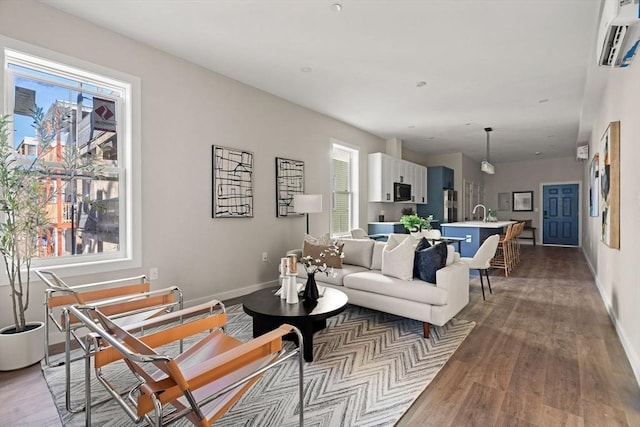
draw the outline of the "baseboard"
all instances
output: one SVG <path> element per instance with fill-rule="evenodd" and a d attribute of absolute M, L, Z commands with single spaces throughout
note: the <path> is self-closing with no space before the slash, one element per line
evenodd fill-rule
<path fill-rule="evenodd" d="M 633 371 L 637 384 L 640 385 L 640 357 L 634 350 L 629 339 L 614 314 L 611 303 L 608 297 L 605 293 L 597 275 L 596 271 L 585 251 L 583 247 L 583 252 L 589 268 L 594 278 L 596 286 L 605 305 L 605 307 L 614 326 Z"/>
<path fill-rule="evenodd" d="M 184 300 L 184 306 L 188 307 L 192 306 L 209 301 L 212 299 L 216 299 L 220 301 L 224 301 L 243 296 L 253 292 L 259 290 L 270 287 L 278 286 L 278 280 L 273 281 L 265 282 L 228 291 L 201 298 L 189 300 Z"/>

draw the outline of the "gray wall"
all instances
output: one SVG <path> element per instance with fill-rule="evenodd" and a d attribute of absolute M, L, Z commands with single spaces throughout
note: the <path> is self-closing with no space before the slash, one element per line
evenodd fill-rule
<path fill-rule="evenodd" d="M 585 162 L 582 169 L 584 181 L 583 193 L 583 250 L 596 277 L 596 284 L 614 321 L 616 328 L 636 375 L 636 379 L 640 382 L 640 287 L 637 282 L 640 275 L 640 263 L 638 259 L 640 252 L 640 185 L 640 121 L 637 116 L 640 109 L 640 60 L 636 59 L 628 69 L 615 69 L 609 70 L 610 75 L 608 85 L 601 103 L 601 108 L 594 123 L 590 144 L 590 160 L 600 147 L 600 139 L 611 121 L 620 121 L 620 249 L 611 249 L 601 241 L 600 217 L 589 217 L 588 195 L 589 181 L 589 161 Z"/>
<path fill-rule="evenodd" d="M 532 219 L 534 227 L 538 228 L 537 235 L 539 243 L 541 239 L 541 184 L 547 184 L 582 181 L 582 164 L 573 158 L 558 158 L 496 164 L 496 175 L 485 175 L 485 202 L 487 209 L 498 208 L 498 194 L 503 192 L 510 193 L 514 191 L 534 191 L 534 212 L 522 212 L 500 211 L 498 215 L 499 220 L 518 219 Z"/>
<path fill-rule="evenodd" d="M 367 153 L 385 151 L 385 141 L 358 129 L 250 87 L 31 0 L 21 1 L 0 1 L 0 29 L 5 36 L 140 77 L 142 83 L 142 268 L 120 272 L 117 277 L 148 273 L 151 267 L 159 267 L 159 279 L 151 284 L 157 288 L 176 284 L 182 287 L 186 299 L 192 302 L 212 297 L 227 298 L 243 294 L 277 280 L 278 260 L 287 250 L 301 245 L 305 228 L 305 217 L 276 218 L 274 157 L 279 156 L 305 161 L 307 193 L 321 193 L 324 197 L 324 213 L 310 215 L 311 233 L 328 232 L 330 220 L 330 139 L 334 138 L 360 148 L 360 188 L 367 189 Z M 211 219 L 211 147 L 212 143 L 254 151 L 254 219 Z M 28 313 L 31 320 L 42 319 L 42 289 L 36 285 L 32 291 L 33 304 Z M 8 299 L 0 300 L 0 326 L 12 323 Z M 101 275 L 68 278 L 71 283 L 105 280 L 115 275 Z M 368 210 L 366 191 L 361 197 L 360 222 L 366 225 Z M 261 262 L 262 251 L 267 251 L 272 263 Z M 6 294 L 8 288 L 0 286 L 0 292 Z"/>

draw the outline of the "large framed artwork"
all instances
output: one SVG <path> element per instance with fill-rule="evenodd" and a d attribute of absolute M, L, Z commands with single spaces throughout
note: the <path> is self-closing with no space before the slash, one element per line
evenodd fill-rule
<path fill-rule="evenodd" d="M 610 123 L 600 141 L 599 164 L 600 198 L 601 232 L 602 240 L 607 246 L 617 249 L 620 247 L 620 230 L 619 207 L 620 187 L 619 183 L 620 171 L 619 157 L 620 145 L 620 121 Z"/>
<path fill-rule="evenodd" d="M 589 190 L 589 212 L 591 217 L 599 217 L 599 195 L 600 191 L 599 184 L 599 153 L 595 153 L 593 157 L 590 165 L 589 176 L 590 183 Z"/>
<path fill-rule="evenodd" d="M 275 160 L 276 186 L 276 217 L 298 216 L 303 215 L 295 213 L 293 205 L 293 196 L 304 194 L 304 162 L 302 161 L 276 157 Z"/>
<path fill-rule="evenodd" d="M 533 191 L 518 191 L 512 193 L 512 211 L 533 211 Z"/>
<path fill-rule="evenodd" d="M 217 218 L 229 217 L 234 218 L 240 218 L 253 217 L 253 153 L 243 150 L 213 145 L 212 150 L 213 184 L 212 189 L 212 217 Z"/>

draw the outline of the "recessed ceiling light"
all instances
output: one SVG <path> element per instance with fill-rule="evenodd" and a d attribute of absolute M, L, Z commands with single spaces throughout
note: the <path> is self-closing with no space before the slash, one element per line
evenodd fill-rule
<path fill-rule="evenodd" d="M 424 81 L 420 81 L 416 83 L 416 87 L 422 87 L 426 85 L 427 83 Z"/>
<path fill-rule="evenodd" d="M 430 140 L 434 140 L 436 138 L 432 136 L 433 137 L 429 137 L 426 139 Z"/>
<path fill-rule="evenodd" d="M 545 103 L 549 101 L 549 99 L 545 98 L 546 99 L 542 99 L 537 102 L 541 103 Z"/>
<path fill-rule="evenodd" d="M 555 134 L 550 134 L 552 135 L 548 135 L 548 138 L 554 138 L 555 136 Z"/>
<path fill-rule="evenodd" d="M 342 9 L 342 5 L 338 3 L 335 3 L 331 5 L 331 9 L 335 12 L 340 12 Z"/>
<path fill-rule="evenodd" d="M 302 67 L 300 70 L 305 73 L 308 73 L 312 71 L 312 68 L 310 67 L 304 66 L 306 67 Z"/>
<path fill-rule="evenodd" d="M 535 154 L 537 156 L 541 155 L 543 153 L 539 151 L 536 151 Z"/>
<path fill-rule="evenodd" d="M 409 125 L 408 128 L 411 129 L 415 128 L 415 125 Z"/>
<path fill-rule="evenodd" d="M 466 125 L 464 126 L 469 126 L 472 124 L 469 122 L 464 124 Z"/>

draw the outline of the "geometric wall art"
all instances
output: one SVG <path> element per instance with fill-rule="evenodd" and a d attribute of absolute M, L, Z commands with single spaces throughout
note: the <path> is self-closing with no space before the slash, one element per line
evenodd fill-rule
<path fill-rule="evenodd" d="M 589 189 L 589 213 L 591 217 L 598 217 L 600 213 L 599 204 L 599 196 L 600 192 L 599 181 L 599 154 L 600 153 L 596 152 L 593 157 L 590 165 L 589 174 L 589 180 L 590 184 Z"/>
<path fill-rule="evenodd" d="M 276 217 L 299 216 L 303 214 L 298 214 L 294 211 L 293 200 L 294 195 L 299 195 L 304 194 L 304 162 L 302 161 L 288 159 L 277 157 L 275 159 L 276 187 Z"/>
<path fill-rule="evenodd" d="M 620 231 L 619 227 L 620 223 L 620 163 L 619 159 L 620 145 L 620 121 L 610 123 L 600 141 L 599 164 L 600 195 L 601 237 L 603 242 L 608 246 L 615 249 L 619 249 L 620 245 Z"/>
<path fill-rule="evenodd" d="M 229 217 L 234 218 L 242 218 L 253 217 L 253 153 L 248 151 L 212 145 L 212 167 L 213 171 L 212 194 L 212 217 L 217 218 Z"/>

